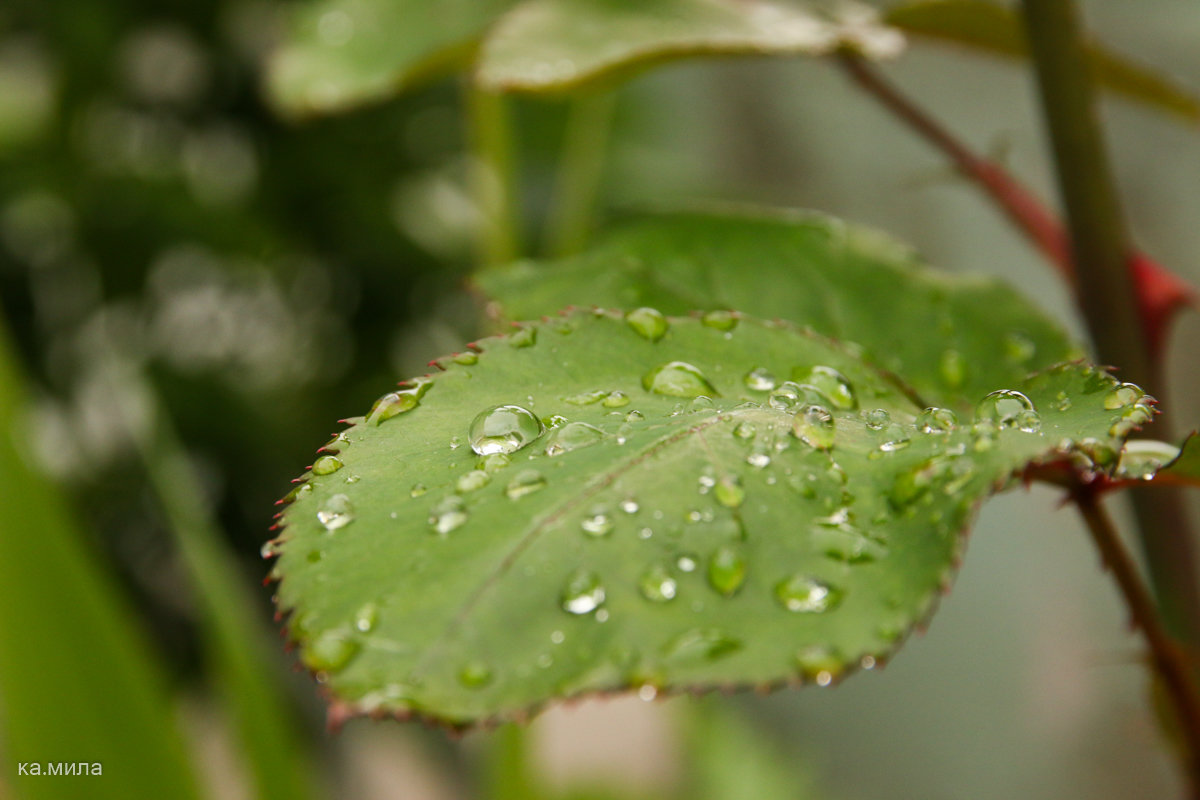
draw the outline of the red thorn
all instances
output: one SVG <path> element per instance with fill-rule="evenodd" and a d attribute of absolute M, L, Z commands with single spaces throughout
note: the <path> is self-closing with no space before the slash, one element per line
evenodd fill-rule
<path fill-rule="evenodd" d="M 1197 293 L 1193 287 L 1176 275 L 1141 253 L 1133 253 L 1129 259 L 1129 267 L 1137 290 L 1139 310 L 1149 348 L 1156 358 L 1160 352 L 1171 322 L 1176 312 L 1185 306 L 1198 307 Z"/>

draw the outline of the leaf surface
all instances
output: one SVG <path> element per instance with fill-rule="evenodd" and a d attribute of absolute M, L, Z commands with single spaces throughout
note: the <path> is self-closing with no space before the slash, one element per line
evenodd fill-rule
<path fill-rule="evenodd" d="M 764 318 L 783 318 L 812 328 L 821 334 L 858 345 L 866 359 L 904 378 L 927 402 L 964 411 L 990 390 L 1019 383 L 1030 371 L 1082 356 L 1061 329 L 1032 304 L 1005 284 L 983 277 L 953 275 L 928 269 L 908 247 L 874 230 L 813 213 L 769 216 L 681 214 L 645 219 L 620 229 L 580 256 L 552 262 L 528 262 L 478 275 L 476 281 L 507 319 L 532 319 L 570 305 L 634 308 L 648 305 L 669 313 L 733 308 Z"/>
<path fill-rule="evenodd" d="M 437 362 L 445 370 L 390 396 L 330 443 L 284 511 L 285 534 L 273 544 L 279 598 L 305 663 L 333 694 L 340 712 L 419 715 L 457 726 L 520 716 L 552 699 L 640 686 L 642 692 L 833 681 L 848 671 L 886 659 L 912 627 L 927 618 L 961 556 L 965 531 L 979 502 L 1030 463 L 1120 447 L 1109 434 L 1125 412 L 1105 407 L 1116 382 L 1106 373 L 1081 364 L 1059 366 L 1009 388 L 1025 393 L 984 400 L 979 419 L 922 413 L 924 400 L 844 346 L 789 325 L 744 318 L 662 318 L 650 313 L 576 312 L 478 343 L 472 352 Z M 791 374 L 808 380 L 822 392 L 785 383 Z"/>

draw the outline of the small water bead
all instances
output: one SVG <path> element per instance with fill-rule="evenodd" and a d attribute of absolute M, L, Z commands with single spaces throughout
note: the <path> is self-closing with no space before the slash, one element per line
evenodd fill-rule
<path fill-rule="evenodd" d="M 456 482 L 456 488 L 459 493 L 467 493 L 475 491 L 484 487 L 491 481 L 491 476 L 488 472 L 476 469 L 465 473 L 458 478 Z"/>
<path fill-rule="evenodd" d="M 315 460 L 311 468 L 313 475 L 329 475 L 341 469 L 344 465 L 342 461 L 337 457 L 333 455 L 323 455 Z"/>
<path fill-rule="evenodd" d="M 601 402 L 604 407 L 609 408 L 622 408 L 630 403 L 630 398 L 625 393 L 618 390 L 610 392 Z"/>
<path fill-rule="evenodd" d="M 669 328 L 669 323 L 663 314 L 658 310 L 647 307 L 642 307 L 628 312 L 625 316 L 626 323 L 640 336 L 652 342 L 656 342 L 665 336 Z"/>
<path fill-rule="evenodd" d="M 331 532 L 351 524 L 355 518 L 354 507 L 348 496 L 344 494 L 335 494 L 328 499 L 316 515 L 320 523 L 326 530 Z"/>
<path fill-rule="evenodd" d="M 691 509 L 685 516 L 685 520 L 689 523 L 711 522 L 716 518 L 712 509 Z"/>
<path fill-rule="evenodd" d="M 760 445 L 755 447 L 753 451 L 745 457 L 746 462 L 752 467 L 756 469 L 763 469 L 770 465 L 772 460 L 771 456 L 765 447 Z"/>
<path fill-rule="evenodd" d="M 378 425 L 382 422 L 403 413 L 409 412 L 418 406 L 421 399 L 432 385 L 432 379 L 424 378 L 412 381 L 412 386 L 383 395 L 373 405 L 366 418 L 366 423 L 372 425 Z"/>
<path fill-rule="evenodd" d="M 645 417 L 643 413 L 637 410 L 631 410 L 624 417 L 625 422 L 631 423 L 633 422 L 645 420 Z"/>
<path fill-rule="evenodd" d="M 484 456 L 499 453 L 510 454 L 526 446 L 544 433 L 543 423 L 530 411 L 518 405 L 500 405 L 482 411 L 471 422 L 468 435 L 472 451 Z"/>
<path fill-rule="evenodd" d="M 554 630 L 550 635 L 550 640 L 554 645 L 562 644 L 565 640 L 565 635 L 563 631 L 559 630 Z"/>
<path fill-rule="evenodd" d="M 675 664 L 702 661 L 713 661 L 729 655 L 741 649 L 743 645 L 740 640 L 714 628 L 696 628 L 684 632 L 672 638 L 662 649 L 664 659 Z"/>
<path fill-rule="evenodd" d="M 520 472 L 505 486 L 505 494 L 509 499 L 516 500 L 525 496 L 543 489 L 547 484 L 546 478 L 538 471 L 534 469 L 528 469 Z"/>
<path fill-rule="evenodd" d="M 713 589 L 725 596 L 733 596 L 744 583 L 747 567 L 746 561 L 739 548 L 731 545 L 724 545 L 717 548 L 710 557 L 708 564 L 708 580 Z"/>
<path fill-rule="evenodd" d="M 581 523 L 581 530 L 588 535 L 596 537 L 605 536 L 613 530 L 615 524 L 606 507 L 599 506 L 592 509 L 589 516 L 585 517 Z"/>
<path fill-rule="evenodd" d="M 489 665 L 482 661 L 474 660 L 469 662 L 460 669 L 457 676 L 460 684 L 469 689 L 481 689 L 492 681 L 493 673 Z"/>
<path fill-rule="evenodd" d="M 674 397 L 693 398 L 703 395 L 711 397 L 719 396 L 719 394 L 700 369 L 689 363 L 681 361 L 673 361 L 664 364 L 646 373 L 642 379 L 642 385 L 648 391 L 655 394 Z"/>
<path fill-rule="evenodd" d="M 335 673 L 344 668 L 360 650 L 361 645 L 353 636 L 352 632 L 344 628 L 336 628 L 325 631 L 309 642 L 303 651 L 301 659 L 306 667 L 314 672 Z"/>
<path fill-rule="evenodd" d="M 775 588 L 775 595 L 780 604 L 789 611 L 799 613 L 823 613 L 837 606 L 842 598 L 842 592 L 833 586 L 812 576 L 801 574 L 796 574 L 779 582 Z"/>
<path fill-rule="evenodd" d="M 653 534 L 652 528 L 648 527 L 644 527 L 639 530 L 637 535 L 639 539 L 646 540 L 652 538 Z"/>
<path fill-rule="evenodd" d="M 410 497 L 414 498 L 419 497 L 427 493 L 428 490 L 426 486 L 420 483 L 412 485 L 410 492 Z"/>
<path fill-rule="evenodd" d="M 889 413 L 885 409 L 879 408 L 863 412 L 864 423 L 868 429 L 876 431 L 883 430 L 891 421 Z"/>
<path fill-rule="evenodd" d="M 369 602 L 360 607 L 355 614 L 354 621 L 354 626 L 356 630 L 363 633 L 367 633 L 373 630 L 378 621 L 378 607 L 375 603 Z"/>
<path fill-rule="evenodd" d="M 458 436 L 453 436 L 449 442 L 449 447 L 451 450 L 455 450 L 462 446 L 462 438 Z"/>
<path fill-rule="evenodd" d="M 1108 410 L 1116 410 L 1126 408 L 1134 405 L 1146 395 L 1139 386 L 1129 383 L 1121 383 L 1104 397 L 1104 408 Z"/>
<path fill-rule="evenodd" d="M 716 485 L 714 489 L 714 496 L 718 503 L 729 508 L 736 508 L 742 505 L 745 499 L 745 492 L 740 478 L 736 476 L 724 476 Z"/>
<path fill-rule="evenodd" d="M 836 439 L 836 428 L 834 418 L 828 409 L 819 405 L 806 405 L 795 413 L 792 423 L 792 431 L 795 436 L 809 446 L 819 450 L 827 450 L 833 447 Z"/>
<path fill-rule="evenodd" d="M 1035 411 L 1020 411 L 1015 421 L 1015 427 L 1022 432 L 1031 433 L 1036 433 L 1040 431 L 1042 422 L 1039 414 Z"/>
<path fill-rule="evenodd" d="M 800 382 L 814 387 L 836 408 L 844 410 L 852 410 L 858 408 L 858 401 L 851 382 L 840 372 L 832 367 L 819 365 L 812 368 Z M 797 377 L 798 369 L 792 376 Z"/>
<path fill-rule="evenodd" d="M 735 426 L 733 430 L 733 435 L 740 439 L 746 440 L 753 439 L 756 435 L 756 428 L 753 423 L 743 422 Z"/>
<path fill-rule="evenodd" d="M 454 363 L 465 366 L 471 366 L 478 363 L 478 356 L 476 353 L 469 351 L 465 351 L 451 356 Z"/>
<path fill-rule="evenodd" d="M 1025 412 L 1035 411 L 1034 405 L 1030 399 L 1020 392 L 1013 390 L 998 390 L 986 395 L 977 405 L 975 409 L 975 416 L 977 420 L 988 420 L 993 422 L 1001 428 L 1013 428 L 1018 426 L 1021 415 Z"/>
<path fill-rule="evenodd" d="M 511 347 L 516 348 L 525 348 L 530 347 L 536 344 L 538 329 L 533 326 L 524 326 L 519 328 L 508 336 L 508 342 Z"/>
<path fill-rule="evenodd" d="M 511 458 L 508 454 L 500 453 L 494 453 L 482 457 L 476 461 L 476 469 L 490 474 L 506 467 L 511 463 Z"/>
<path fill-rule="evenodd" d="M 313 489 L 312 484 L 308 483 L 301 483 L 288 492 L 279 503 L 284 505 L 293 503 L 298 500 L 312 493 Z"/>
<path fill-rule="evenodd" d="M 647 569 L 639 579 L 638 586 L 643 597 L 651 602 L 664 603 L 674 599 L 677 592 L 677 583 L 665 566 L 655 565 Z"/>
<path fill-rule="evenodd" d="M 800 385 L 791 381 L 785 381 L 773 390 L 768 399 L 768 406 L 774 409 L 782 411 L 788 411 L 794 408 L 801 401 L 802 393 Z"/>
<path fill-rule="evenodd" d="M 916 420 L 916 427 L 919 432 L 925 434 L 941 434 L 950 433 L 958 428 L 958 419 L 954 412 L 948 409 L 935 407 L 931 407 L 921 411 Z"/>
<path fill-rule="evenodd" d="M 943 352 L 939 360 L 939 373 L 946 386 L 952 389 L 959 389 L 965 384 L 967 368 L 966 359 L 958 350 L 949 349 Z"/>
<path fill-rule="evenodd" d="M 1036 344 L 1028 337 L 1020 333 L 1013 332 L 1007 335 L 1004 340 L 1004 354 L 1007 361 L 1015 365 L 1024 365 L 1032 359 L 1036 352 Z"/>
<path fill-rule="evenodd" d="M 602 390 L 591 390 L 563 397 L 564 402 L 574 405 L 581 406 L 594 404 L 600 402 L 608 397 L 609 393 Z M 566 418 L 562 418 L 564 423 Z"/>
<path fill-rule="evenodd" d="M 699 493 L 703 495 L 708 493 L 716 484 L 716 479 L 711 473 L 705 472 L 698 477 Z"/>
<path fill-rule="evenodd" d="M 1063 412 L 1070 410 L 1072 403 L 1071 399 L 1064 391 L 1060 391 L 1051 405 L 1056 411 Z"/>
<path fill-rule="evenodd" d="M 747 388 L 752 390 L 761 392 L 770 391 L 776 388 L 777 384 L 775 376 L 763 367 L 757 367 L 752 369 L 744 375 L 743 381 Z"/>
<path fill-rule="evenodd" d="M 568 578 L 561 593 L 560 602 L 561 607 L 569 613 L 577 615 L 589 614 L 597 610 L 605 602 L 606 593 L 598 575 L 592 571 L 581 568 L 572 573 Z"/>
<path fill-rule="evenodd" d="M 640 507 L 637 501 L 632 498 L 626 498 L 620 502 L 619 507 L 624 513 L 632 515 L 638 512 Z"/>
<path fill-rule="evenodd" d="M 545 429 L 552 429 L 560 427 L 568 422 L 568 420 L 565 416 L 559 415 L 550 415 L 550 416 L 542 418 L 542 422 Z"/>
<path fill-rule="evenodd" d="M 696 569 L 697 564 L 697 560 L 695 556 L 685 554 L 679 556 L 676 560 L 676 566 L 681 572 L 690 573 Z"/>
<path fill-rule="evenodd" d="M 797 669 L 804 679 L 814 682 L 823 687 L 830 685 L 835 678 L 840 676 L 844 669 L 844 661 L 835 651 L 820 645 L 813 645 L 801 649 L 794 655 L 794 661 Z"/>
<path fill-rule="evenodd" d="M 593 445 L 603 440 L 606 436 L 605 432 L 590 424 L 579 422 L 570 422 L 552 431 L 544 451 L 547 456 L 557 456 L 561 454 Z"/>
<path fill-rule="evenodd" d="M 976 452 L 987 452 L 995 447 L 999 432 L 997 424 L 991 420 L 979 420 L 972 424 L 971 428 L 972 442 L 972 449 Z"/>
<path fill-rule="evenodd" d="M 1106 470 L 1116 464 L 1119 456 L 1117 451 L 1111 444 L 1092 437 L 1087 437 L 1077 443 L 1078 450 L 1086 456 L 1094 468 Z"/>
<path fill-rule="evenodd" d="M 734 312 L 726 310 L 713 310 L 704 314 L 701 319 L 703 325 L 724 332 L 732 331 L 737 325 L 739 320 L 737 316 Z"/>
<path fill-rule="evenodd" d="M 467 522 L 469 516 L 463 499 L 455 494 L 444 498 L 431 508 L 428 522 L 433 531 L 440 535 L 445 535 L 457 529 Z"/>

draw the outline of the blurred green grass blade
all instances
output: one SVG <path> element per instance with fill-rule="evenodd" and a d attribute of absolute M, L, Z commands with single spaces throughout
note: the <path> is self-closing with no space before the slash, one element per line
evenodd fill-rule
<path fill-rule="evenodd" d="M 196 480 L 183 449 L 160 408 L 158 429 L 143 451 L 146 467 L 190 576 L 200 610 L 204 650 L 209 662 L 209 674 L 239 732 L 242 751 L 257 783 L 257 797 L 273 800 L 302 800 L 316 797 L 313 772 L 298 734 L 294 711 L 286 705 L 282 689 L 282 660 L 269 650 L 270 635 L 267 627 L 258 623 L 254 602 L 199 495 Z"/>
<path fill-rule="evenodd" d="M 135 617 L 82 540 L 55 485 L 28 465 L 18 443 L 26 438 L 20 415 L 24 399 L 14 358 L 5 339 L 7 331 L 0 331 L 0 505 L 4 517 L 0 530 L 0 607 L 5 610 L 0 632 L 0 724 L 7 750 L 4 768 L 17 796 L 28 798 L 77 798 L 125 800 L 132 798 L 192 798 L 197 796 L 161 671 L 136 628 Z M 19 762 L 82 762 L 101 764 L 101 777 L 14 777 Z"/>
<path fill-rule="evenodd" d="M 1021 20 L 1013 9 L 987 0 L 916 0 L 894 6 L 885 12 L 885 21 L 911 34 L 948 42 L 999 55 L 1022 58 L 1027 56 L 1027 45 Z M 1153 69 L 1143 66 L 1097 42 L 1091 42 L 1087 49 L 1099 82 L 1105 89 L 1128 99 L 1195 122 L 1200 122 L 1200 95 Z"/>

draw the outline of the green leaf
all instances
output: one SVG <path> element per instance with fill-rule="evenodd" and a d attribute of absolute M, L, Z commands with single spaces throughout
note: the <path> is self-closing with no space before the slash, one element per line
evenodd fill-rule
<path fill-rule="evenodd" d="M 884 21 L 909 33 L 1005 56 L 1025 58 L 1029 52 L 1021 18 L 1012 8 L 983 0 L 913 0 L 888 8 Z M 1087 52 L 1100 85 L 1108 90 L 1132 100 L 1184 118 L 1193 122 L 1200 121 L 1200 101 L 1195 92 L 1154 70 L 1139 64 L 1097 42 L 1087 44 Z"/>
<path fill-rule="evenodd" d="M 876 231 L 809 212 L 765 217 L 706 214 L 679 214 L 643 220 L 620 229 L 580 256 L 549 263 L 526 263 L 476 276 L 479 285 L 509 319 L 532 319 L 570 305 L 633 308 L 649 305 L 670 314 L 731 307 L 764 318 L 782 318 L 810 327 L 823 335 L 857 344 L 870 362 L 902 376 L 928 402 L 962 411 L 993 388 L 1018 383 L 1029 371 L 1082 356 L 1058 326 L 1007 285 L 985 278 L 930 271 L 907 247 Z"/>
<path fill-rule="evenodd" d="M 1105 407 L 1115 382 L 1107 373 L 1079 364 L 1051 368 L 982 402 L 979 421 L 922 411 L 925 401 L 844 346 L 786 324 L 743 318 L 659 318 L 648 309 L 627 319 L 618 312 L 576 312 L 479 342 L 471 352 L 436 362 L 444 371 L 387 396 L 329 445 L 287 507 L 273 575 L 302 658 L 346 712 L 414 714 L 457 726 L 519 716 L 554 698 L 640 687 L 643 692 L 834 681 L 848 671 L 886 659 L 913 626 L 928 618 L 962 554 L 963 535 L 979 502 L 1032 462 L 1115 453 L 1121 443 L 1109 434 L 1124 412 Z M 823 388 L 821 392 L 783 381 L 793 374 Z"/>
<path fill-rule="evenodd" d="M 282 45 L 271 55 L 267 72 L 267 93 L 275 105 L 286 113 L 297 116 L 338 111 L 387 98 L 428 75 L 468 62 L 476 41 L 499 14 L 514 4 L 515 0 L 309 0 L 296 6 L 289 21 L 289 31 Z"/>
<path fill-rule="evenodd" d="M 1120 475 L 1134 479 L 1148 480 L 1155 484 L 1200 486 L 1200 436 L 1193 431 L 1178 448 L 1166 443 L 1140 440 L 1129 442 L 1123 452 Z"/>
<path fill-rule="evenodd" d="M 829 3 L 771 0 L 641 0 L 632 4 L 606 0 L 525 0 L 501 19 L 483 44 L 478 71 L 479 82 L 491 88 L 530 91 L 561 90 L 634 67 L 691 56 L 747 54 L 827 54 L 843 44 L 871 56 L 891 56 L 903 49 L 903 38 L 894 30 L 880 24 L 873 9 L 862 5 L 829 7 Z"/>

